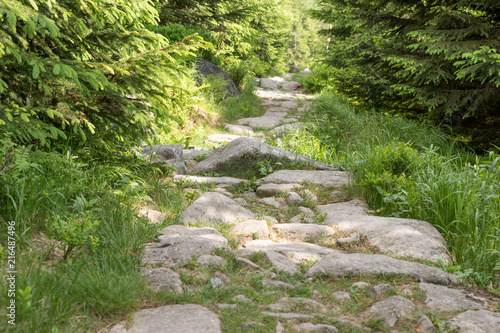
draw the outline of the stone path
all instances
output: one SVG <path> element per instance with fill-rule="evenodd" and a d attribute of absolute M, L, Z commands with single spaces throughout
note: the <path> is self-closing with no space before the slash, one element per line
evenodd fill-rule
<path fill-rule="evenodd" d="M 257 319 L 239 324 L 225 331 L 268 332 L 364 332 L 371 331 L 400 332 L 424 332 L 443 331 L 500 333 L 500 314 L 498 310 L 498 299 L 453 285 L 453 277 L 431 264 L 451 261 L 444 239 L 434 227 L 425 221 L 369 216 L 365 202 L 359 198 L 350 198 L 345 191 L 355 176 L 351 173 L 263 143 L 262 136 L 255 137 L 255 130 L 267 130 L 266 138 L 280 137 L 305 126 L 297 120 L 309 104 L 310 97 L 294 91 L 299 84 L 278 78 L 260 80 L 262 87 L 256 91 L 267 111 L 262 117 L 238 119 L 238 124 L 227 124 L 225 128 L 232 135 L 214 135 L 207 139 L 211 142 L 230 142 L 215 152 L 182 150 L 175 145 L 153 147 L 159 156 L 154 157 L 179 169 L 175 181 L 189 183 L 194 187 L 204 184 L 213 184 L 214 189 L 199 196 L 179 217 L 179 225 L 164 227 L 156 242 L 145 245 L 143 273 L 153 290 L 179 294 L 197 292 L 181 275 L 192 274 L 185 266 L 192 265 L 211 274 L 205 278 L 210 288 L 236 291 L 230 302 L 203 306 L 196 304 L 170 304 L 138 311 L 133 317 L 112 327 L 108 332 L 222 332 L 228 311 L 240 311 L 250 304 L 259 309 Z M 248 165 L 257 161 L 294 165 L 295 169 L 276 171 L 259 180 L 260 187 L 251 189 L 248 179 L 202 176 L 207 172 L 225 173 L 235 166 Z M 231 287 L 236 277 L 228 277 L 228 265 L 241 267 L 241 274 L 257 279 L 268 295 L 282 295 L 273 302 L 254 305 L 252 287 L 247 287 L 248 295 L 236 294 L 237 286 Z M 140 212 L 156 224 L 165 220 L 164 213 L 144 208 Z M 350 278 L 356 282 L 325 294 L 325 285 L 333 285 Z M 296 297 L 305 285 L 310 287 L 309 297 Z"/>

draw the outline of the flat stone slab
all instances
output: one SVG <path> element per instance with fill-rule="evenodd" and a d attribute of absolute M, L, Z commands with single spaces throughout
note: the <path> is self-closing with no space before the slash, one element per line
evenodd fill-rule
<path fill-rule="evenodd" d="M 464 312 L 453 318 L 448 322 L 448 327 L 451 329 L 457 329 L 459 333 L 498 333 L 500 330 L 500 312 L 493 312 L 485 310 L 478 310 L 476 311 L 470 310 L 465 312 Z"/>
<path fill-rule="evenodd" d="M 388 324 L 393 327 L 395 327 L 400 317 L 406 318 L 411 316 L 415 308 L 415 304 L 407 298 L 400 296 L 394 296 L 382 300 L 377 302 L 372 305 L 369 311 L 371 313 L 378 317 L 385 318 Z"/>
<path fill-rule="evenodd" d="M 284 271 L 290 274 L 295 274 L 299 273 L 298 265 L 300 261 L 296 259 L 290 258 L 280 253 L 272 251 L 265 251 L 264 253 L 266 258 L 277 271 Z"/>
<path fill-rule="evenodd" d="M 280 170 L 269 175 L 259 180 L 260 184 L 267 184 L 272 183 L 279 184 L 302 183 L 306 183 L 324 186 L 325 187 L 341 187 L 349 185 L 354 179 L 354 177 L 352 173 L 344 171 L 326 171 L 304 170 Z"/>
<path fill-rule="evenodd" d="M 482 304 L 473 301 L 466 297 L 466 296 L 462 291 L 442 286 L 425 283 L 420 283 L 418 287 L 426 293 L 426 298 L 425 303 L 430 310 L 434 312 L 449 311 L 460 311 L 470 309 L 480 309 L 484 308 Z"/>
<path fill-rule="evenodd" d="M 255 133 L 254 132 L 252 128 L 248 126 L 237 125 L 233 124 L 226 124 L 224 129 L 232 134 L 240 135 L 251 136 Z"/>
<path fill-rule="evenodd" d="M 234 189 L 242 183 L 248 183 L 248 180 L 231 177 L 209 177 L 201 176 L 179 175 L 174 176 L 174 181 L 179 182 L 188 182 L 198 184 L 215 184 L 216 187 L 223 187 L 229 189 Z"/>
<path fill-rule="evenodd" d="M 244 118 L 238 119 L 238 123 L 242 125 L 246 125 L 249 126 L 254 129 L 258 129 L 260 128 L 267 129 L 271 129 L 279 125 L 280 125 L 281 121 L 284 117 L 275 117 L 268 116 L 264 117 L 256 117 Z"/>
<path fill-rule="evenodd" d="M 440 259 L 447 263 L 452 259 L 448 252 L 445 241 L 440 233 L 430 224 L 426 222 L 417 220 L 384 217 L 368 216 L 346 216 L 336 221 L 329 220 L 330 212 L 324 223 L 338 229 L 349 232 L 356 231 L 365 236 L 368 242 L 378 247 L 382 253 L 392 255 L 436 262 Z"/>
<path fill-rule="evenodd" d="M 294 329 L 298 332 L 312 332 L 331 333 L 339 333 L 338 329 L 335 326 L 324 324 L 302 323 L 300 324 L 294 325 Z"/>
<path fill-rule="evenodd" d="M 271 230 L 276 233 L 290 240 L 298 240 L 302 241 L 306 240 L 315 239 L 322 237 L 332 237 L 335 233 L 332 228 L 327 226 L 314 224 L 290 223 L 286 223 L 284 224 L 276 224 L 271 226 Z"/>
<path fill-rule="evenodd" d="M 276 208 L 279 208 L 281 205 L 279 201 L 273 198 L 263 198 L 259 200 L 258 203 L 269 206 Z"/>
<path fill-rule="evenodd" d="M 318 210 L 321 214 L 328 214 L 325 220 L 325 224 L 332 225 L 341 220 L 349 216 L 355 215 L 356 216 L 364 215 L 368 216 L 367 212 L 368 210 L 368 206 L 366 202 L 358 199 L 354 199 L 346 202 L 341 202 L 330 204 L 317 206 Z"/>
<path fill-rule="evenodd" d="M 211 224 L 235 224 L 240 221 L 255 218 L 254 214 L 241 206 L 231 199 L 219 193 L 213 192 L 207 192 L 202 195 L 196 200 L 184 211 L 179 216 L 180 221 L 186 224 L 195 224 L 202 223 L 210 225 Z"/>
<path fill-rule="evenodd" d="M 310 315 L 305 314 L 291 313 L 283 313 L 275 312 L 263 311 L 262 314 L 278 318 L 282 320 L 293 320 L 297 319 L 301 320 L 306 319 L 312 319 L 315 317 Z"/>
<path fill-rule="evenodd" d="M 261 78 L 260 80 L 260 84 L 262 88 L 266 88 L 275 90 L 278 89 L 278 81 L 272 79 L 266 78 Z"/>
<path fill-rule="evenodd" d="M 207 137 L 207 141 L 210 142 L 215 143 L 219 143 L 230 142 L 242 136 L 238 135 L 230 134 L 212 134 Z"/>
<path fill-rule="evenodd" d="M 143 268 L 142 273 L 147 278 L 148 284 L 151 289 L 156 291 L 161 290 L 179 293 L 183 293 L 183 284 L 178 273 L 168 268 L 164 267 L 160 267 L 156 268 Z"/>
<path fill-rule="evenodd" d="M 276 302 L 266 306 L 273 311 L 278 311 L 287 312 L 291 311 L 298 306 L 307 307 L 307 309 L 316 312 L 323 313 L 327 313 L 332 311 L 332 309 L 317 301 L 305 298 L 297 297 L 283 297 Z"/>
<path fill-rule="evenodd" d="M 284 193 L 287 193 L 293 191 L 297 189 L 301 189 L 303 185 L 297 184 L 266 184 L 259 186 L 256 191 L 257 196 L 262 197 L 260 198 L 278 196 Z"/>
<path fill-rule="evenodd" d="M 305 127 L 304 123 L 298 122 L 292 122 L 294 123 L 290 123 L 282 125 L 276 127 L 272 130 L 269 133 L 271 137 L 280 138 L 284 137 L 284 136 L 289 134 L 292 132 L 297 131 Z"/>
<path fill-rule="evenodd" d="M 202 306 L 193 304 L 185 305 L 170 305 L 147 309 L 142 310 L 135 313 L 131 326 L 124 321 L 114 326 L 108 333 L 144 333 L 148 332 L 167 333 L 177 333 L 181 332 L 186 333 L 221 333 L 220 321 L 215 313 Z"/>
<path fill-rule="evenodd" d="M 227 263 L 226 259 L 222 257 L 214 255 L 203 255 L 199 257 L 198 257 L 196 261 L 196 266 L 225 266 Z"/>
<path fill-rule="evenodd" d="M 279 243 L 267 240 L 252 240 L 254 241 L 249 241 L 243 244 L 241 250 L 248 250 L 253 252 L 260 251 L 273 251 L 282 253 L 287 256 L 300 260 L 312 261 L 321 259 L 329 255 L 339 253 L 344 253 L 341 251 L 332 249 L 309 243 L 301 242 L 297 242 Z M 237 254 L 239 250 L 235 250 Z"/>
<path fill-rule="evenodd" d="M 330 169 L 333 167 L 310 159 L 304 156 L 293 153 L 258 141 L 251 138 L 241 137 L 232 141 L 193 167 L 191 171 L 194 174 L 200 174 L 204 172 L 222 172 L 230 169 L 235 166 L 247 166 L 254 161 L 266 161 L 298 163 L 317 169 Z M 281 182 L 273 182 L 275 183 L 289 183 L 291 182 Z M 272 183 L 270 180 L 264 183 Z"/>
<path fill-rule="evenodd" d="M 162 234 L 159 238 L 159 242 L 155 243 L 148 243 L 143 253 L 143 262 L 146 264 L 154 264 L 171 265 L 172 267 L 181 266 L 188 263 L 194 255 L 197 257 L 202 255 L 211 254 L 216 248 L 227 248 L 227 241 L 220 232 L 213 228 L 189 228 L 177 225 L 172 225 L 162 230 Z"/>
<path fill-rule="evenodd" d="M 269 110 L 261 117 L 270 117 L 285 118 L 288 114 L 288 112 L 270 111 Z"/>
<path fill-rule="evenodd" d="M 412 277 L 424 282 L 445 285 L 451 282 L 449 276 L 444 272 L 436 268 L 413 262 L 409 262 L 395 259 L 383 255 L 354 253 L 352 254 L 336 253 L 328 256 L 315 264 L 308 270 L 307 275 L 309 276 L 324 275 L 338 277 L 348 275 L 387 274 L 393 274 Z"/>
<path fill-rule="evenodd" d="M 236 235 L 239 236 L 247 237 L 251 239 L 269 239 L 269 231 L 266 220 L 257 220 L 251 219 L 253 220 L 249 220 L 236 224 L 229 230 Z"/>
<path fill-rule="evenodd" d="M 283 107 L 293 109 L 298 107 L 298 102 L 295 100 L 285 100 L 287 101 L 283 101 L 281 105 Z M 294 81 L 289 81 L 292 82 Z M 297 83 L 296 81 L 295 83 Z"/>

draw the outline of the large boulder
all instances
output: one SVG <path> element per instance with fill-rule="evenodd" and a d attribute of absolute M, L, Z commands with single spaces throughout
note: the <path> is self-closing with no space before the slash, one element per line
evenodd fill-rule
<path fill-rule="evenodd" d="M 168 265 L 171 267 L 181 266 L 187 264 L 193 256 L 197 257 L 202 255 L 211 254 L 216 248 L 226 248 L 228 243 L 225 237 L 214 228 L 189 228 L 177 225 L 173 225 L 162 230 L 162 234 L 159 238 L 159 242 L 147 244 L 143 254 L 143 260 L 144 264 L 157 265 Z"/>
<path fill-rule="evenodd" d="M 184 305 L 168 305 L 155 308 L 146 309 L 136 312 L 131 323 L 122 322 L 112 327 L 109 333 L 141 333 L 150 332 L 173 333 L 183 332 L 184 333 L 221 333 L 220 321 L 217 315 L 213 312 L 204 307 L 194 304 L 186 304 Z"/>
<path fill-rule="evenodd" d="M 183 151 L 182 146 L 178 145 L 155 145 L 151 146 L 142 146 L 142 153 L 145 157 L 150 158 L 152 163 L 165 163 L 170 166 L 174 168 L 178 174 L 186 174 L 187 172 L 183 157 Z"/>
<path fill-rule="evenodd" d="M 198 73 L 206 77 L 210 75 L 219 76 L 225 81 L 227 82 L 226 89 L 226 95 L 223 97 L 241 96 L 235 84 L 232 80 L 221 68 L 210 62 L 201 58 L 197 63 Z"/>
<path fill-rule="evenodd" d="M 458 333 L 498 333 L 500 330 L 500 313 L 484 310 L 478 310 L 476 311 L 470 310 L 460 314 L 453 318 L 448 322 L 448 326 L 450 329 L 457 330 Z"/>
<path fill-rule="evenodd" d="M 316 169 L 325 170 L 330 170 L 334 167 L 313 160 L 301 155 L 297 154 L 245 137 L 242 137 L 232 141 L 193 167 L 190 173 L 197 174 L 201 174 L 205 172 L 223 172 L 241 169 L 248 169 L 249 166 L 256 166 L 256 162 L 268 161 L 270 160 L 274 162 L 303 164 Z"/>
<path fill-rule="evenodd" d="M 340 277 L 350 275 L 383 274 L 392 274 L 412 277 L 424 282 L 445 285 L 451 283 L 450 279 L 446 273 L 436 268 L 417 263 L 394 259 L 383 255 L 354 253 L 352 254 L 336 253 L 328 256 L 315 264 L 308 270 L 307 275 L 312 276 L 322 275 L 334 277 Z"/>
<path fill-rule="evenodd" d="M 322 171 L 318 168 L 321 171 L 309 170 L 281 170 L 273 173 L 259 180 L 260 184 L 267 184 L 271 183 L 276 184 L 306 183 L 320 185 L 326 187 L 334 186 L 335 187 L 343 187 L 348 185 L 353 181 L 354 177 L 352 173 L 344 171 Z M 321 163 L 320 165 L 325 165 Z"/>
<path fill-rule="evenodd" d="M 196 200 L 183 212 L 179 216 L 180 221 L 186 224 L 230 224 L 234 224 L 245 220 L 254 218 L 254 214 L 231 199 L 219 193 L 213 192 L 207 192 L 202 195 Z"/>
<path fill-rule="evenodd" d="M 424 221 L 409 219 L 356 215 L 343 215 L 340 219 L 330 210 L 324 222 L 325 224 L 342 231 L 351 232 L 356 231 L 365 236 L 368 242 L 380 249 L 382 253 L 421 260 L 428 260 L 434 262 L 442 260 L 446 263 L 451 260 L 445 241 L 440 233 L 430 224 Z M 320 208 L 320 212 L 326 212 Z"/>

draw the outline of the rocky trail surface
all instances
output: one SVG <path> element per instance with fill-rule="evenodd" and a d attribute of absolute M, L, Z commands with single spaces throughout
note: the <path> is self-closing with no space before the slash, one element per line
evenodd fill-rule
<path fill-rule="evenodd" d="M 146 245 L 143 257 L 143 270 L 151 289 L 171 295 L 172 302 L 166 305 L 139 310 L 129 320 L 116 324 L 108 330 L 113 333 L 158 332 L 459 332 L 500 333 L 500 316 L 497 298 L 483 291 L 464 288 L 454 283 L 454 277 L 440 269 L 439 262 L 446 263 L 451 261 L 445 241 L 439 232 L 426 221 L 371 216 L 363 199 L 352 195 L 348 188 L 355 175 L 308 158 L 264 143 L 267 138 L 277 139 L 306 126 L 299 121 L 301 113 L 307 109 L 311 97 L 296 91 L 298 84 L 281 78 L 261 79 L 257 93 L 267 111 L 260 117 L 238 119 L 238 124 L 227 124 L 225 130 L 230 133 L 213 135 L 207 139 L 211 142 L 227 143 L 216 151 L 184 150 L 177 145 L 156 146 L 146 152 L 178 169 L 175 181 L 192 187 L 192 192 L 206 189 L 178 218 L 178 224 L 165 227 L 155 241 Z M 228 174 L 245 174 L 245 168 L 254 167 L 258 163 L 270 173 L 258 180 L 224 176 Z M 153 223 L 163 222 L 166 217 L 163 213 L 144 207 L 139 211 Z"/>

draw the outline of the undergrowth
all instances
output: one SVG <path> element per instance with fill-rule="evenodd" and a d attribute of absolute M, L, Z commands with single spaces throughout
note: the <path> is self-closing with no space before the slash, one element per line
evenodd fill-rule
<path fill-rule="evenodd" d="M 280 146 L 326 163 L 342 166 L 356 173 L 356 185 L 362 188 L 372 210 L 380 215 L 417 219 L 429 222 L 440 231 L 448 245 L 453 261 L 446 269 L 474 283 L 498 291 L 500 268 L 500 156 L 494 152 L 481 156 L 465 151 L 449 141 L 443 132 L 427 124 L 396 117 L 390 117 L 374 111 L 359 109 L 333 94 L 327 92 L 318 97 L 311 111 L 305 117 L 307 130 L 295 132 L 282 140 Z"/>

